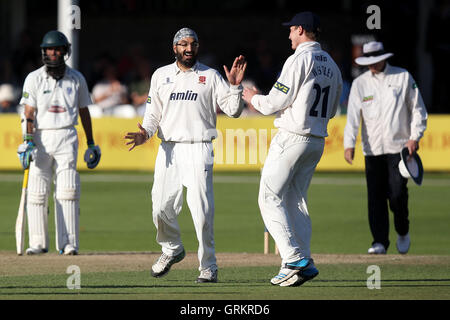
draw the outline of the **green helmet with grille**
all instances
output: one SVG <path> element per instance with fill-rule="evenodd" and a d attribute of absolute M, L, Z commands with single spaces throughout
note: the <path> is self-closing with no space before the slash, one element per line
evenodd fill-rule
<path fill-rule="evenodd" d="M 43 38 L 41 45 L 40 45 L 42 53 L 42 58 L 45 65 L 49 67 L 57 67 L 63 65 L 70 55 L 71 53 L 71 45 L 68 40 L 66 36 L 61 32 L 54 30 L 46 33 Z M 53 61 L 47 56 L 46 52 L 46 48 L 51 48 L 53 47 L 64 47 L 65 51 L 63 55 L 59 60 Z"/>
<path fill-rule="evenodd" d="M 53 30 L 46 33 L 43 38 L 42 42 L 40 46 L 41 48 L 56 47 L 62 46 L 65 47 L 70 47 L 70 44 L 66 36 L 61 32 Z"/>

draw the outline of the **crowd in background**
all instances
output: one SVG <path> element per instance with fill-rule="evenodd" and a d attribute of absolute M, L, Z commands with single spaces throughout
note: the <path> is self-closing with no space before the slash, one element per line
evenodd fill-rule
<path fill-rule="evenodd" d="M 97 118 L 105 116 L 110 116 L 127 118 L 138 117 L 143 117 L 152 73 L 160 66 L 149 57 L 142 46 L 136 45 L 129 47 L 119 58 L 106 53 L 101 54 L 88 64 L 82 64 L 86 67 L 80 69 L 87 81 L 93 103 L 89 108 L 92 117 Z M 23 84 L 27 75 L 43 65 L 38 49 L 39 45 L 32 42 L 27 32 L 23 32 L 18 46 L 10 58 L 6 57 L 0 57 L 0 97 L 1 113 L 20 113 L 22 109 L 18 104 L 21 97 Z M 247 57 L 249 64 L 243 85 L 257 88 L 263 93 L 267 94 L 275 82 L 282 68 L 281 62 L 285 57 L 276 58 L 269 48 L 269 43 L 260 39 L 251 55 Z M 199 61 L 214 68 L 220 72 L 222 71 L 221 65 L 210 52 L 200 53 Z M 344 111 L 350 87 L 350 81 L 345 81 L 346 87 L 341 100 Z M 246 105 L 242 116 L 259 115 L 257 111 Z M 336 51 L 336 55 L 342 55 Z M 218 114 L 222 111 L 218 109 Z"/>
<path fill-rule="evenodd" d="M 98 55 L 91 61 L 80 61 L 80 70 L 86 78 L 94 104 L 89 107 L 92 117 L 114 116 L 119 117 L 142 117 L 145 111 L 145 107 L 151 76 L 155 69 L 165 64 L 154 59 L 142 45 L 134 44 L 127 48 L 114 50 L 114 55 L 106 52 Z M 450 97 L 448 72 L 450 72 L 450 33 L 441 33 L 450 26 L 450 0 L 442 0 L 431 12 L 425 45 L 432 61 L 433 77 L 431 103 L 427 104 L 428 113 L 450 113 Z M 20 112 L 22 107 L 18 105 L 22 92 L 22 88 L 26 75 L 43 65 L 38 44 L 32 40 L 29 30 L 23 30 L 14 49 L 7 55 L 0 50 L 0 114 Z M 248 64 L 244 85 L 257 87 L 263 94 L 267 94 L 275 82 L 282 68 L 282 63 L 286 58 L 273 53 L 270 39 L 254 39 L 254 43 L 246 53 Z M 324 47 L 332 56 L 340 68 L 343 76 L 344 84 L 339 113 L 345 114 L 349 92 L 353 79 L 363 71 L 362 69 L 355 70 L 352 54 L 345 45 L 330 47 Z M 199 61 L 223 73 L 222 65 L 233 61 L 218 61 L 211 50 L 200 50 Z M 256 111 L 246 106 L 242 116 L 258 115 Z M 397 65 L 402 67 L 401 61 L 397 61 Z"/>

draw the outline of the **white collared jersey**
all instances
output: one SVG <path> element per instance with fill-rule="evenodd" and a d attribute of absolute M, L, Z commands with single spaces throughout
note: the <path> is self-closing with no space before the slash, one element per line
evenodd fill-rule
<path fill-rule="evenodd" d="M 328 120 L 336 114 L 342 89 L 342 79 L 340 70 L 328 53 L 322 50 L 319 42 L 304 42 L 296 48 L 295 53 L 286 60 L 278 80 L 270 91 L 268 95 L 254 95 L 251 102 L 257 110 L 266 115 L 272 114 L 279 111 L 274 122 L 275 127 L 297 134 L 324 137 L 328 136 L 327 129 Z"/>
<path fill-rule="evenodd" d="M 365 72 L 353 81 L 350 93 L 347 114 L 347 122 L 344 132 L 344 148 L 354 148 L 360 124 L 361 122 L 361 132 L 363 151 L 365 155 L 395 154 L 400 152 L 408 140 L 419 140 L 423 135 L 426 128 L 427 118 L 426 108 L 418 88 L 413 78 L 407 70 L 387 64 L 385 70 L 378 74 L 374 74 L 370 71 Z"/>
<path fill-rule="evenodd" d="M 153 73 L 143 122 L 143 126 L 151 138 L 158 130 L 158 136 L 162 141 L 181 142 L 195 142 L 210 141 L 217 137 L 216 124 L 216 108 L 219 107 L 227 116 L 238 117 L 243 108 L 242 93 L 242 87 L 229 85 L 217 71 L 198 62 L 186 72 L 181 71 L 175 62 L 158 69 Z"/>
<path fill-rule="evenodd" d="M 25 80 L 23 88 L 23 92 L 20 104 L 24 105 L 28 105 L 34 108 L 36 113 L 35 124 L 35 129 L 56 129 L 68 127 L 78 124 L 78 118 L 79 108 L 86 107 L 92 103 L 86 82 L 84 76 L 78 71 L 66 66 L 66 70 L 63 78 L 57 81 L 47 73 L 44 65 L 42 67 L 30 73 Z"/>

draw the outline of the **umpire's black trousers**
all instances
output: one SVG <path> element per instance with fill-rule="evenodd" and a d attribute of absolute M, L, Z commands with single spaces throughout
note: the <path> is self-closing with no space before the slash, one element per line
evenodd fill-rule
<path fill-rule="evenodd" d="M 400 174 L 398 166 L 400 159 L 400 154 L 387 154 L 378 156 L 365 156 L 365 167 L 368 197 L 368 215 L 370 228 L 373 238 L 373 243 L 380 243 L 384 245 L 387 251 L 389 244 L 389 215 L 388 204 L 394 216 L 394 225 L 395 229 L 399 235 L 405 235 L 409 232 L 408 207 L 408 197 L 407 180 Z"/>

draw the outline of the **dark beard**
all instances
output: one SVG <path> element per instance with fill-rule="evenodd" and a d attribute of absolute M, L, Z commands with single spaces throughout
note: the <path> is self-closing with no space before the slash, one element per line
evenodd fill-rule
<path fill-rule="evenodd" d="M 49 75 L 53 78 L 57 80 L 61 79 L 64 75 L 66 69 L 66 65 L 64 60 L 64 56 L 60 56 L 57 60 L 53 61 L 43 52 L 42 55 L 42 60 L 46 67 L 46 70 Z"/>
<path fill-rule="evenodd" d="M 56 67 L 52 67 L 48 65 L 46 65 L 46 70 L 49 75 L 56 80 L 60 80 L 64 76 L 66 68 L 66 64 L 64 64 Z"/>
<path fill-rule="evenodd" d="M 197 61 L 197 57 L 195 54 L 195 56 L 193 55 L 191 60 L 189 61 L 183 60 L 184 55 L 177 52 L 175 55 L 177 61 L 185 67 L 190 68 L 192 68 L 195 64 Z"/>

